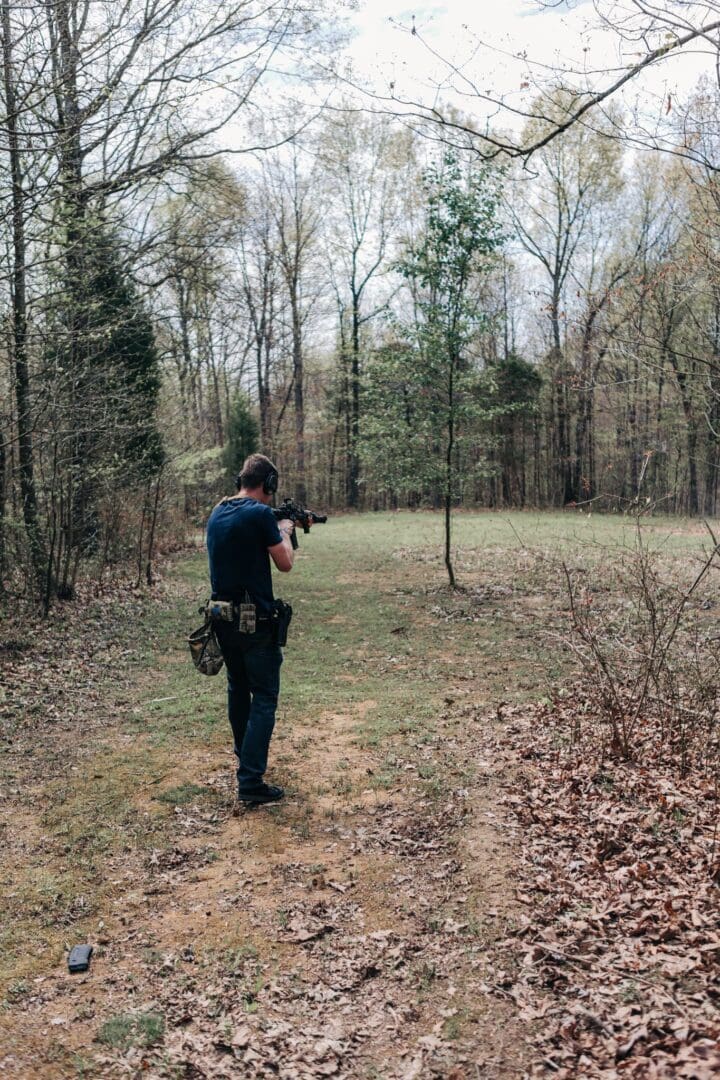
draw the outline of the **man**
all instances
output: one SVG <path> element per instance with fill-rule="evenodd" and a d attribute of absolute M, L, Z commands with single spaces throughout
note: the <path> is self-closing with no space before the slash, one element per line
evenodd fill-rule
<path fill-rule="evenodd" d="M 216 620 L 215 625 L 226 666 L 228 685 L 228 714 L 234 738 L 234 750 L 239 762 L 237 773 L 239 799 L 250 804 L 272 803 L 284 797 L 282 788 L 265 783 L 264 778 L 278 697 L 282 652 L 274 637 L 271 616 L 274 602 L 270 558 L 280 572 L 289 572 L 293 565 L 294 553 L 290 537 L 295 524 L 288 519 L 277 522 L 269 505 L 278 485 L 278 474 L 272 462 L 263 454 L 254 454 L 247 458 L 236 481 L 237 495 L 222 500 L 211 513 L 207 527 L 207 542 L 213 600 L 232 601 L 236 608 L 234 622 Z M 239 604 L 255 605 L 255 632 L 242 632 L 238 619 Z"/>

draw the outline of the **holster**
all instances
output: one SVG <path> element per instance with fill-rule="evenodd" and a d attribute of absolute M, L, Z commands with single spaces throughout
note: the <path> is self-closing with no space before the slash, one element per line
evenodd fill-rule
<path fill-rule="evenodd" d="M 280 599 L 274 600 L 271 616 L 271 624 L 274 643 L 280 646 L 285 646 L 287 643 L 288 632 L 292 616 L 292 608 L 290 604 L 286 603 Z"/>

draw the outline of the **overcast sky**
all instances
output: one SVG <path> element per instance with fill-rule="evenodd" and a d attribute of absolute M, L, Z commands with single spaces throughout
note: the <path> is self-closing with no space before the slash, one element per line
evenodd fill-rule
<path fill-rule="evenodd" d="M 421 93 L 426 101 L 448 72 L 434 60 L 422 42 L 460 67 L 481 92 L 505 95 L 510 104 L 521 108 L 532 100 L 548 68 L 575 68 L 591 73 L 624 67 L 640 58 L 611 31 L 601 28 L 590 0 L 575 2 L 571 11 L 566 5 L 546 9 L 533 0 L 448 0 L 444 3 L 408 6 L 407 0 L 364 0 L 350 18 L 357 35 L 348 49 L 357 73 L 380 89 L 393 82 L 397 96 L 418 97 Z M 682 96 L 694 87 L 701 72 L 711 68 L 709 56 L 689 50 L 681 57 L 664 62 L 624 91 L 626 105 L 633 105 L 638 94 L 643 94 L 646 110 L 661 109 L 669 93 Z M 454 101 L 468 111 L 483 113 L 471 93 L 464 100 L 453 94 Z M 414 21 L 419 37 L 409 33 Z M 439 92 L 450 97 L 446 87 Z"/>

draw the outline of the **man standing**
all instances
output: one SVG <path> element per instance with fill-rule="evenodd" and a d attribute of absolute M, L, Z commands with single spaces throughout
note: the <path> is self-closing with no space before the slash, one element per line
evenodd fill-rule
<path fill-rule="evenodd" d="M 293 565 L 294 553 L 290 538 L 294 525 L 290 520 L 276 521 L 270 505 L 278 484 L 278 474 L 272 462 L 263 454 L 254 454 L 246 459 L 236 481 L 237 495 L 222 500 L 211 513 L 207 527 L 207 542 L 213 600 L 232 602 L 235 614 L 232 622 L 219 620 L 214 623 L 226 666 L 228 685 L 228 714 L 234 738 L 234 749 L 238 762 L 238 799 L 251 804 L 274 803 L 283 797 L 283 788 L 264 783 L 269 746 L 275 721 L 282 653 L 274 638 L 272 614 L 274 602 L 270 558 L 281 572 L 289 572 Z M 250 607 L 250 622 L 238 622 L 239 605 L 254 605 L 255 629 L 251 631 L 253 613 Z"/>

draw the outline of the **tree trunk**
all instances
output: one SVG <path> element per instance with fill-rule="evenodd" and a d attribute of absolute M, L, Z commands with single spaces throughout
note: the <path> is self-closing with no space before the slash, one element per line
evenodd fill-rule
<path fill-rule="evenodd" d="M 360 472 L 359 451 L 360 386 L 360 318 L 359 295 L 353 290 L 352 299 L 351 360 L 350 383 L 350 441 L 348 457 L 349 466 L 348 475 L 348 505 L 352 508 L 356 508 L 359 504 L 359 476 Z"/>
<path fill-rule="evenodd" d="M 302 329 L 298 299 L 295 294 L 291 297 L 292 313 L 292 343 L 294 390 L 294 405 L 296 448 L 296 498 L 303 506 L 306 500 L 305 463 L 305 425 L 304 402 L 304 381 L 302 335 Z"/>
<path fill-rule="evenodd" d="M 2 0 L 2 41 L 3 79 L 5 95 L 7 144 L 12 188 L 12 235 L 13 255 L 12 278 L 12 350 L 14 366 L 20 480 L 23 520 L 28 540 L 35 587 L 41 587 L 44 565 L 44 554 L 39 522 L 34 474 L 33 431 L 30 396 L 30 380 L 27 347 L 26 253 L 24 197 L 18 127 L 18 117 L 12 58 L 12 38 L 9 0 Z"/>
<path fill-rule="evenodd" d="M 445 496 L 444 502 L 445 550 L 445 565 L 448 573 L 449 583 L 452 589 L 456 588 L 456 581 L 451 558 L 451 523 L 453 466 L 454 439 L 455 431 L 454 422 L 455 418 L 454 411 L 454 360 L 450 366 L 448 386 L 448 436 L 446 458 Z"/>
<path fill-rule="evenodd" d="M 263 347 L 264 343 L 262 337 L 257 336 L 255 341 L 256 361 L 256 380 L 259 410 L 261 445 L 264 452 L 268 454 L 269 442 L 269 418 L 267 394 L 263 376 Z"/>
<path fill-rule="evenodd" d="M 6 493 L 6 459 L 5 436 L 4 430 L 0 427 L 0 596 L 4 591 L 4 577 L 6 557 L 5 548 L 5 515 Z"/>
<path fill-rule="evenodd" d="M 592 420 L 594 408 L 594 391 L 592 385 L 584 388 L 580 398 L 575 428 L 575 436 L 576 442 L 575 457 L 574 486 L 578 499 L 582 501 L 592 498 L 594 491 L 591 476 L 591 440 Z"/>
<path fill-rule="evenodd" d="M 265 333 L 263 389 L 263 398 L 261 404 L 261 432 L 263 419 L 266 427 L 263 444 L 263 449 L 266 454 L 272 454 L 272 413 L 271 409 L 272 403 L 270 384 L 270 378 L 272 354 L 272 322 Z"/>
<path fill-rule="evenodd" d="M 89 466 L 94 433 L 90 418 L 89 402 L 94 391 L 92 344 L 89 329 L 87 303 L 87 196 L 83 180 L 82 122 L 78 88 L 77 0 L 56 0 L 47 7 L 58 121 L 58 147 L 60 184 L 64 222 L 63 253 L 66 280 L 65 323 L 66 364 L 68 375 L 68 417 L 73 433 L 68 465 L 70 477 L 61 525 L 63 531 L 59 547 L 64 548 L 57 593 L 61 599 L 72 599 L 82 543 L 87 539 L 87 526 L 92 517 L 96 482 Z"/>
<path fill-rule="evenodd" d="M 203 289 L 203 300 L 206 355 L 206 365 L 209 371 L 212 388 L 212 396 L 211 412 L 215 445 L 224 447 L 224 427 L 221 389 L 216 358 L 216 348 L 212 325 L 211 306 L 208 300 L 208 286 L 205 281 Z"/>
<path fill-rule="evenodd" d="M 666 495 L 668 462 L 668 450 L 662 439 L 664 380 L 664 370 L 662 367 L 658 373 L 657 394 L 655 408 L 655 441 L 656 451 L 652 478 L 654 498 Z"/>
<path fill-rule="evenodd" d="M 687 442 L 688 461 L 689 471 L 688 511 L 691 516 L 696 516 L 699 511 L 697 460 L 697 430 L 693 417 L 688 417 Z"/>
<path fill-rule="evenodd" d="M 715 516 L 716 511 L 718 480 L 718 472 L 720 468 L 720 442 L 716 433 L 720 427 L 720 393 L 715 378 L 711 376 L 709 382 L 709 388 L 712 395 L 712 403 L 709 410 L 709 429 L 707 437 L 706 463 L 704 481 L 704 514 L 709 517 Z"/>
<path fill-rule="evenodd" d="M 551 325 L 553 348 L 552 364 L 557 392 L 557 472 L 561 496 L 561 505 L 574 501 L 570 438 L 570 424 L 567 375 L 563 350 L 560 319 L 561 295 L 559 273 L 556 269 L 553 281 L 549 316 Z"/>
<path fill-rule="evenodd" d="M 537 507 L 542 505 L 543 499 L 540 464 L 541 454 L 540 429 L 540 421 L 537 415 L 533 417 L 533 455 L 532 459 L 533 465 L 533 505 Z"/>
<path fill-rule="evenodd" d="M 562 506 L 575 501 L 576 495 L 573 489 L 573 483 L 570 438 L 570 423 L 567 376 L 563 361 L 562 354 L 557 354 L 555 359 L 556 363 L 557 395 L 557 468 L 560 487 L 562 494 Z"/>
<path fill-rule="evenodd" d="M 155 489 L 152 512 L 150 521 L 148 538 L 145 575 L 147 585 L 151 586 L 153 583 L 152 562 L 154 554 L 154 545 L 159 508 L 162 474 L 159 472 L 155 482 Z"/>
<path fill-rule="evenodd" d="M 198 405 L 195 368 L 193 362 L 192 348 L 190 340 L 190 316 L 188 308 L 189 302 L 188 294 L 185 283 L 179 276 L 176 281 L 178 300 L 178 311 L 181 334 L 182 360 L 182 373 L 181 382 L 184 387 L 188 406 L 188 414 L 187 419 L 192 443 L 197 436 L 200 426 L 200 415 L 198 409 Z"/>
<path fill-rule="evenodd" d="M 691 516 L 697 516 L 699 509 L 697 463 L 697 445 L 698 435 L 687 372 L 680 367 L 674 353 L 670 352 L 670 357 L 680 392 L 681 400 L 686 427 L 686 444 L 688 459 L 688 471 L 689 479 L 687 511 Z"/>

